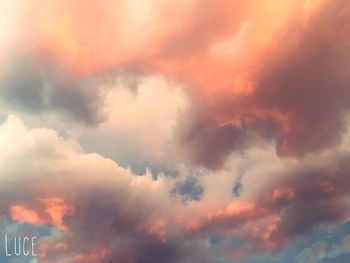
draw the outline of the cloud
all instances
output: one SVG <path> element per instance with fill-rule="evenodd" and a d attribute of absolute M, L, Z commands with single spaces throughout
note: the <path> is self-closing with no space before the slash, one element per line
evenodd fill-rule
<path fill-rule="evenodd" d="M 323 224 L 338 224 L 347 220 L 350 216 L 347 201 L 350 193 L 346 186 L 350 183 L 347 174 L 350 155 L 348 151 L 334 153 L 324 156 L 317 156 L 293 165 L 289 164 L 282 169 L 277 170 L 275 175 L 267 181 L 255 193 L 253 198 L 245 196 L 241 199 L 233 200 L 224 208 L 208 211 L 201 220 L 191 222 L 188 226 L 198 232 L 214 233 L 225 236 L 234 236 L 240 240 L 240 247 L 231 253 L 233 258 L 253 254 L 256 249 L 260 250 L 275 251 L 284 247 L 297 237 L 307 233 L 314 227 Z M 260 177 L 269 177 L 269 174 L 261 174 Z"/>
<path fill-rule="evenodd" d="M 101 3 L 78 1 L 72 4 L 59 0 L 48 3 L 40 0 L 31 0 L 15 8 L 16 25 L 10 28 L 14 31 L 18 31 L 19 37 L 12 40 L 12 47 L 7 49 L 7 59 L 2 61 L 3 66 L 8 74 L 4 78 L 4 95 L 14 103 L 14 108 L 26 111 L 51 110 L 65 113 L 76 120 L 95 124 L 101 120 L 98 85 L 96 85 L 96 78 L 102 82 L 106 81 L 106 75 L 114 77 L 121 69 L 126 68 L 132 72 L 133 78 L 137 79 L 138 74 L 160 74 L 189 83 L 190 90 L 209 90 L 209 82 L 213 90 L 227 85 L 232 80 L 230 57 L 223 60 L 210 54 L 212 46 L 219 46 L 246 28 L 247 20 L 262 20 L 255 13 L 256 5 L 260 6 L 263 13 L 275 22 L 281 20 L 280 16 L 273 16 L 270 11 L 276 4 L 283 15 L 290 9 L 274 0 L 273 5 L 262 4 L 258 1 L 223 1 L 217 4 L 210 1 L 199 1 L 176 3 L 144 0 L 136 5 L 129 1 L 108 1 Z M 270 22 L 263 23 L 265 30 L 272 31 Z M 53 93 L 48 95 L 42 85 L 49 86 Z M 176 17 L 171 24 L 167 16 Z M 15 65 L 9 69 L 10 61 L 15 61 Z M 212 70 L 213 74 L 201 74 Z M 213 17 L 221 17 L 214 22 Z M 14 86 L 10 91 L 9 84 Z M 48 101 L 43 100 L 47 95 Z M 164 24 L 164 20 L 169 22 Z"/>
<path fill-rule="evenodd" d="M 0 75 L 0 85 L 1 103 L 6 109 L 35 114 L 39 114 L 47 112 L 55 112 L 83 124 L 94 125 L 102 121 L 104 117 L 103 112 L 99 106 L 102 101 L 103 93 L 99 85 L 99 80 L 93 77 L 78 79 L 71 76 L 55 65 L 38 57 L 23 54 L 19 54 L 14 57 L 10 56 L 6 65 Z"/>
<path fill-rule="evenodd" d="M 251 104 L 264 110 L 277 111 L 287 118 L 286 128 L 279 122 L 280 130 L 275 136 L 277 143 L 277 150 L 280 155 L 290 155 L 299 156 L 303 154 L 332 146 L 340 142 L 340 137 L 345 128 L 345 117 L 349 109 L 350 94 L 347 89 L 350 80 L 346 72 L 349 67 L 349 48 L 346 37 L 350 29 L 347 25 L 349 16 L 345 15 L 350 5 L 345 1 L 328 2 L 318 11 L 303 23 L 302 19 L 296 20 L 287 25 L 287 32 L 283 33 L 271 52 L 266 57 L 267 66 L 263 67 Z"/>
<path fill-rule="evenodd" d="M 151 175 L 135 176 L 128 170 L 121 168 L 111 160 L 98 155 L 84 153 L 74 141 L 63 140 L 52 130 L 43 128 L 27 129 L 16 116 L 10 116 L 7 121 L 0 126 L 1 148 L 6 150 L 1 152 L 1 212 L 15 222 L 20 222 L 38 226 L 52 226 L 60 230 L 63 234 L 61 238 L 53 236 L 41 240 L 41 259 L 45 262 L 61 262 L 65 260 L 72 262 L 94 262 L 98 261 L 127 262 L 187 262 L 192 261 L 213 262 L 207 250 L 209 245 L 205 239 L 188 236 L 173 216 L 180 204 L 169 197 L 170 188 L 165 179 L 160 177 L 154 182 Z"/>
<path fill-rule="evenodd" d="M 282 26 L 280 31 L 276 31 L 268 45 L 262 48 L 256 63 L 250 63 L 252 71 L 246 71 L 246 75 L 239 75 L 237 71 L 232 70 L 231 78 L 237 79 L 212 95 L 206 95 L 195 101 L 200 106 L 194 106 L 192 119 L 184 118 L 187 124 L 180 128 L 179 136 L 191 153 L 192 158 L 198 163 L 210 168 L 220 168 L 228 156 L 233 151 L 241 151 L 243 147 L 273 140 L 276 144 L 276 150 L 280 156 L 291 156 L 300 157 L 308 153 L 328 149 L 340 143 L 340 138 L 345 129 L 345 123 L 349 108 L 350 95 L 347 88 L 350 81 L 347 71 L 349 67 L 349 47 L 347 37 L 349 30 L 348 12 L 349 6 L 346 1 L 327 1 L 310 10 L 302 9 L 294 14 L 289 21 Z M 210 155 L 208 149 L 213 149 L 215 154 Z M 248 137 L 249 144 L 244 144 Z"/>
<path fill-rule="evenodd" d="M 248 183 L 255 179 L 245 177 L 254 175 L 249 167 L 244 168 L 240 176 L 243 190 L 239 196 L 233 196 L 232 191 L 236 176 L 226 178 L 225 174 L 212 174 L 207 171 L 198 178 L 185 173 L 178 178 L 171 178 L 160 175 L 155 180 L 149 172 L 142 176 L 135 176 L 130 170 L 122 168 L 112 161 L 94 153 L 85 153 L 74 140 L 60 138 L 55 131 L 44 128 L 29 129 L 16 116 L 9 116 L 8 120 L 0 126 L 1 160 L 0 165 L 1 183 L 1 212 L 13 222 L 37 226 L 53 227 L 61 231 L 61 236 L 49 236 L 41 239 L 41 259 L 45 262 L 59 262 L 63 260 L 78 262 L 91 262 L 111 260 L 115 262 L 191 262 L 195 261 L 214 262 L 219 259 L 212 254 L 213 248 L 209 241 L 209 237 L 216 236 L 225 239 L 234 238 L 239 240 L 239 247 L 222 247 L 226 252 L 220 256 L 229 259 L 241 258 L 249 255 L 282 249 L 298 236 L 308 233 L 314 227 L 325 223 L 338 225 L 349 217 L 347 200 L 349 196 L 347 174 L 350 155 L 346 150 L 310 157 L 303 162 L 285 163 L 282 167 L 272 163 L 272 172 L 260 172 L 260 177 L 267 179 L 257 188 Z M 213 179 L 218 185 L 212 185 Z"/>
<path fill-rule="evenodd" d="M 193 118 L 187 116 L 186 120 L 182 119 L 181 127 L 177 126 L 178 135 L 177 133 L 178 143 L 181 145 L 185 145 L 185 148 L 180 150 L 184 155 L 187 162 L 196 164 L 197 165 L 203 165 L 211 169 L 217 169 L 222 167 L 227 157 L 233 149 L 243 151 L 246 147 L 247 136 L 244 133 L 240 128 L 230 125 L 224 125 L 218 126 L 214 123 L 209 121 Z M 188 115 L 187 111 L 184 115 Z"/>
<path fill-rule="evenodd" d="M 241 151 L 253 144 L 274 140 L 280 156 L 302 156 L 307 153 L 326 149 L 339 143 L 339 137 L 344 130 L 344 118 L 348 110 L 347 70 L 349 66 L 347 37 L 348 31 L 347 1 L 272 1 L 267 4 L 260 1 L 199 1 L 177 4 L 146 0 L 135 6 L 129 1 L 108 1 L 104 3 L 84 3 L 84 13 L 80 9 L 81 0 L 74 4 L 58 0 L 48 3 L 38 0 L 34 0 L 22 5 L 18 13 L 16 29 L 23 33 L 13 46 L 10 61 L 15 61 L 11 67 L 8 62 L 0 82 L 5 104 L 11 109 L 34 113 L 50 111 L 55 112 L 86 124 L 98 124 L 107 120 L 103 108 L 104 95 L 101 87 L 115 79 L 123 69 L 127 69 L 133 87 L 146 75 L 160 75 L 178 82 L 190 98 L 191 107 L 177 123 L 178 138 L 175 142 L 183 145 L 178 150 L 188 162 L 218 170 L 233 151 Z M 177 19 L 170 23 L 164 24 L 170 14 Z M 208 154 L 210 148 L 216 154 Z"/>
<path fill-rule="evenodd" d="M 117 78 L 114 82 L 107 84 L 102 88 L 106 90 L 105 100 L 102 107 L 106 114 L 106 119 L 96 127 L 83 128 L 78 129 L 77 136 L 83 148 L 89 151 L 97 152 L 104 156 L 112 159 L 122 166 L 130 167 L 138 174 L 142 174 L 147 167 L 156 173 L 159 171 L 166 172 L 174 170 L 178 160 L 176 150 L 174 146 L 174 128 L 177 124 L 178 115 L 186 110 L 188 106 L 188 99 L 181 86 L 176 83 L 161 76 L 156 75 L 140 78 L 138 80 L 137 89 L 133 91 L 122 78 Z"/>

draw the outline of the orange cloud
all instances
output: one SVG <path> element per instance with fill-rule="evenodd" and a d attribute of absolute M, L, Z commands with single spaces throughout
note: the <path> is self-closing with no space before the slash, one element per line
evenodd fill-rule
<path fill-rule="evenodd" d="M 154 220 L 150 223 L 149 230 L 148 230 L 150 234 L 158 236 L 159 238 L 162 242 L 166 242 L 166 234 L 165 229 L 166 223 L 164 219 L 160 218 Z"/>
<path fill-rule="evenodd" d="M 69 231 L 68 230 L 63 221 L 64 216 L 68 215 L 72 215 L 73 209 L 68 205 L 60 198 L 43 198 L 39 200 L 39 207 L 32 208 L 25 205 L 15 204 L 16 205 L 11 205 L 10 209 L 11 219 L 18 222 L 26 223 L 38 226 L 47 225 L 52 225 L 65 232 Z"/>
<path fill-rule="evenodd" d="M 45 198 L 40 200 L 43 205 L 44 205 L 45 209 L 45 214 L 47 214 L 48 215 L 50 224 L 51 224 L 55 226 L 59 229 L 65 232 L 69 231 L 68 230 L 64 223 L 63 218 L 64 220 L 64 216 L 73 214 L 73 208 L 64 202 L 64 200 L 60 198 Z"/>
<path fill-rule="evenodd" d="M 13 205 L 10 207 L 11 219 L 15 221 L 20 222 L 36 225 L 43 225 L 47 223 L 45 220 L 43 220 L 37 212 L 31 209 L 21 205 Z"/>

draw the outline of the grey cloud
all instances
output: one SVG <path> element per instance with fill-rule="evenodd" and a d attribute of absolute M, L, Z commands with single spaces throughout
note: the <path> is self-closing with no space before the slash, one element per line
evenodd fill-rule
<path fill-rule="evenodd" d="M 221 168 L 229 153 L 234 149 L 243 151 L 245 149 L 248 137 L 242 129 L 229 124 L 217 127 L 214 123 L 204 120 L 203 121 L 199 119 L 200 120 L 194 120 L 194 124 L 190 122 L 192 120 L 184 122 L 178 129 L 178 140 L 185 148 L 184 152 L 189 161 L 197 165 L 203 165 L 211 169 L 216 169 Z"/>
<path fill-rule="evenodd" d="M 0 75 L 0 92 L 2 104 L 11 110 L 36 114 L 47 112 L 57 112 L 62 115 L 82 123 L 90 125 L 94 125 L 100 122 L 104 118 L 104 114 L 100 106 L 103 97 L 102 91 L 99 86 L 101 80 L 93 76 L 77 78 L 77 79 L 66 72 L 52 61 L 48 61 L 33 55 L 18 55 L 11 58 L 12 62 L 8 63 Z"/>

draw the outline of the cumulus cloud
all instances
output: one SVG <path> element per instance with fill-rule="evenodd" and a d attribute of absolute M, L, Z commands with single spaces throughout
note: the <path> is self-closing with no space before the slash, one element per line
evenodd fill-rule
<path fill-rule="evenodd" d="M 98 127 L 94 127 L 78 129 L 77 133 L 83 148 L 89 151 L 97 152 L 118 162 L 118 164 L 131 167 L 138 174 L 143 173 L 147 167 L 153 170 L 157 174 L 159 170 L 165 172 L 175 170 L 174 166 L 178 166 L 177 159 L 177 154 L 174 145 L 174 128 L 177 124 L 178 115 L 186 110 L 188 106 L 188 98 L 179 84 L 167 79 L 162 76 L 157 75 L 140 78 L 137 86 L 137 90 L 133 91 L 122 78 L 119 78 L 102 89 L 108 90 L 103 105 L 106 115 L 106 119 Z"/>
<path fill-rule="evenodd" d="M 63 234 L 62 238 L 53 237 L 41 240 L 41 261 L 46 262 L 60 262 L 64 259 L 70 262 L 91 262 L 112 260 L 114 262 L 183 262 L 199 261 L 204 262 L 212 262 L 207 252 L 208 243 L 204 239 L 188 236 L 170 215 L 173 215 L 178 208 L 178 204 L 170 200 L 169 193 L 170 189 L 164 178 L 158 178 L 155 182 L 150 174 L 141 177 L 133 175 L 129 170 L 121 168 L 111 160 L 95 154 L 84 154 L 75 142 L 61 139 L 54 131 L 42 128 L 27 129 L 17 117 L 11 116 L 0 127 L 1 149 L 8 149 L 1 152 L 1 194 L 2 198 L 1 211 L 15 222 L 22 222 L 38 226 L 52 226 L 58 228 Z"/>

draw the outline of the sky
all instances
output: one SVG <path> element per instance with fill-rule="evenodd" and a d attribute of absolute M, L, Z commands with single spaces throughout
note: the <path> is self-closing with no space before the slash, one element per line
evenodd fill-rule
<path fill-rule="evenodd" d="M 345 263 L 350 261 L 350 73 L 350 2 L 346 0 L 181 0 L 103 0 L 0 0 L 0 243 L 4 235 L 19 236 L 38 236 L 38 257 L 5 257 L 4 246 L 0 245 L 0 261 L 6 263 L 232 263 Z"/>

